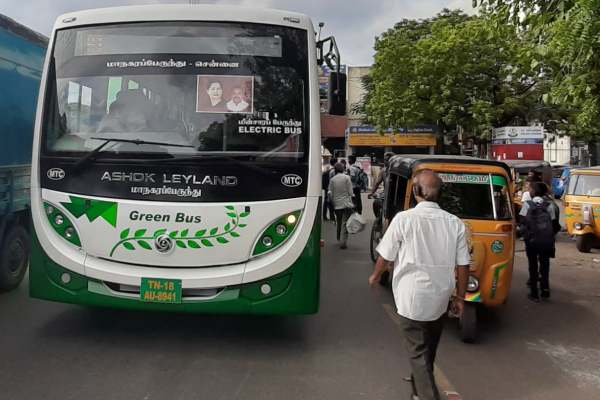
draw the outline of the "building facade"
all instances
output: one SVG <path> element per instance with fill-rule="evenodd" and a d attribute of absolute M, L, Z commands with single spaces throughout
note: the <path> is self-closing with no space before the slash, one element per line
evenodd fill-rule
<path fill-rule="evenodd" d="M 369 156 L 381 163 L 385 152 L 393 152 L 397 154 L 420 153 L 433 154 L 437 143 L 438 131 L 436 126 L 424 125 L 409 129 L 400 129 L 393 131 L 389 129 L 385 132 L 378 131 L 372 126 L 365 124 L 364 115 L 352 111 L 356 105 L 362 101 L 365 93 L 362 83 L 363 78 L 370 73 L 371 67 L 367 66 L 348 67 L 347 106 L 348 128 L 346 132 L 346 153 L 361 156 Z"/>

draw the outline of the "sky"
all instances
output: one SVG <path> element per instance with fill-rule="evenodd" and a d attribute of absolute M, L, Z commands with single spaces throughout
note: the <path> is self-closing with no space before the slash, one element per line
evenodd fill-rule
<path fill-rule="evenodd" d="M 475 12 L 472 6 L 472 0 L 215 0 L 211 1 L 191 0 L 195 3 L 231 4 L 252 7 L 267 7 L 304 13 L 311 17 L 313 23 L 324 22 L 323 36 L 335 35 L 343 64 L 354 65 L 371 65 L 373 61 L 373 50 L 374 38 L 404 18 L 415 19 L 432 17 L 445 8 L 459 8 L 471 14 Z M 165 3 L 189 3 L 184 0 L 0 0 L 0 12 L 26 26 L 49 37 L 54 22 L 58 16 L 64 13 L 84 9 L 115 6 Z"/>

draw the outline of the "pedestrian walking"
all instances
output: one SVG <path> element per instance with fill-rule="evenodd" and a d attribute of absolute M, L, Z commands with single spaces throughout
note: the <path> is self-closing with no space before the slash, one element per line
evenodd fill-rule
<path fill-rule="evenodd" d="M 341 161 L 340 161 L 344 169 L 344 174 L 347 170 L 347 161 L 345 159 L 341 159 Z"/>
<path fill-rule="evenodd" d="M 521 217 L 519 229 L 524 238 L 529 267 L 529 282 L 530 291 L 527 298 L 535 302 L 539 302 L 541 293 L 541 299 L 549 299 L 550 295 L 549 275 L 550 259 L 555 257 L 555 235 L 560 231 L 559 210 L 555 203 L 548 196 L 548 187 L 542 182 L 534 182 L 532 186 L 532 200 L 524 202 L 520 212 Z"/>
<path fill-rule="evenodd" d="M 383 184 L 385 190 L 385 180 L 389 166 L 390 161 L 391 159 L 394 155 L 394 153 L 390 152 L 386 152 L 384 155 L 384 164 L 382 168 L 380 170 L 379 174 L 377 178 L 372 186 L 372 189 L 370 195 L 372 196 L 376 193 L 379 188 L 380 185 Z"/>
<path fill-rule="evenodd" d="M 332 176 L 335 176 L 335 168 L 334 168 L 336 163 L 338 162 L 337 158 L 333 158 L 330 160 L 330 164 L 332 167 L 329 172 L 329 177 L 330 179 L 334 177 Z"/>
<path fill-rule="evenodd" d="M 353 191 L 353 200 L 356 212 L 362 215 L 362 199 L 361 195 L 362 191 L 366 190 L 368 185 L 368 177 L 360 165 L 356 161 L 356 156 L 351 154 L 348 158 L 349 165 L 348 170 L 348 174 L 351 179 Z"/>
<path fill-rule="evenodd" d="M 330 179 L 328 191 L 335 210 L 337 239 L 341 249 L 346 249 L 348 233 L 346 226 L 346 221 L 351 214 L 354 206 L 352 200 L 353 191 L 352 190 L 352 184 L 349 176 L 344 173 L 344 166 L 340 163 L 336 163 L 334 167 L 335 169 L 335 176 Z"/>
<path fill-rule="evenodd" d="M 324 190 L 323 203 L 323 219 L 326 221 L 335 221 L 335 211 L 328 192 L 329 186 L 329 181 L 335 174 L 334 166 L 336 162 L 335 159 L 330 159 L 328 165 L 324 169 L 322 173 L 322 189 Z"/>
<path fill-rule="evenodd" d="M 437 174 L 429 170 L 425 170 L 418 173 L 413 180 L 413 193 L 418 203 L 415 208 L 396 214 L 377 248 L 379 257 L 368 283 L 372 286 L 376 284 L 393 261 L 393 270 L 392 289 L 412 370 L 411 380 L 414 398 L 422 400 L 439 400 L 440 396 L 434 377 L 434 364 L 438 345 L 443 329 L 443 317 L 452 296 L 451 309 L 453 314 L 460 317 L 464 309 L 464 299 L 468 279 L 470 258 L 465 225 L 459 218 L 441 209 L 437 203 L 443 183 Z M 455 270 L 458 272 L 456 296 L 452 297 L 456 285 Z"/>

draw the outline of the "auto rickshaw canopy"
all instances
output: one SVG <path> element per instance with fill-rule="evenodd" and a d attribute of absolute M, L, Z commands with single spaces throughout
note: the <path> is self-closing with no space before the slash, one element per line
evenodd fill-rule
<path fill-rule="evenodd" d="M 512 179 L 511 170 L 504 162 L 499 161 L 482 159 L 473 157 L 465 156 L 431 155 L 418 154 L 414 155 L 396 155 L 390 159 L 389 173 L 409 177 L 410 178 L 419 165 L 426 164 L 456 164 L 477 165 L 495 167 L 499 167 L 505 170 L 510 181 Z"/>

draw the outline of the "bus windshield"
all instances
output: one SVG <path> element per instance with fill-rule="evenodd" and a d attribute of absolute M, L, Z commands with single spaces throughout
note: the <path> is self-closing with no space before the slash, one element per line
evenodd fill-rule
<path fill-rule="evenodd" d="M 507 180 L 502 176 L 486 174 L 467 174 L 439 173 L 439 175 L 444 182 L 439 203 L 441 208 L 463 219 L 508 220 L 512 218 L 512 211 Z"/>
<path fill-rule="evenodd" d="M 199 22 L 154 22 L 111 25 L 57 31 L 49 74 L 44 119 L 43 153 L 48 156 L 82 157 L 109 139 L 125 139 L 129 142 L 115 140 L 103 148 L 104 158 L 142 158 L 165 154 L 171 157 L 201 157 L 206 154 L 219 154 L 234 157 L 305 162 L 308 143 L 308 67 L 306 30 L 255 24 Z M 169 143 L 174 145 L 139 144 L 134 141 Z"/>

